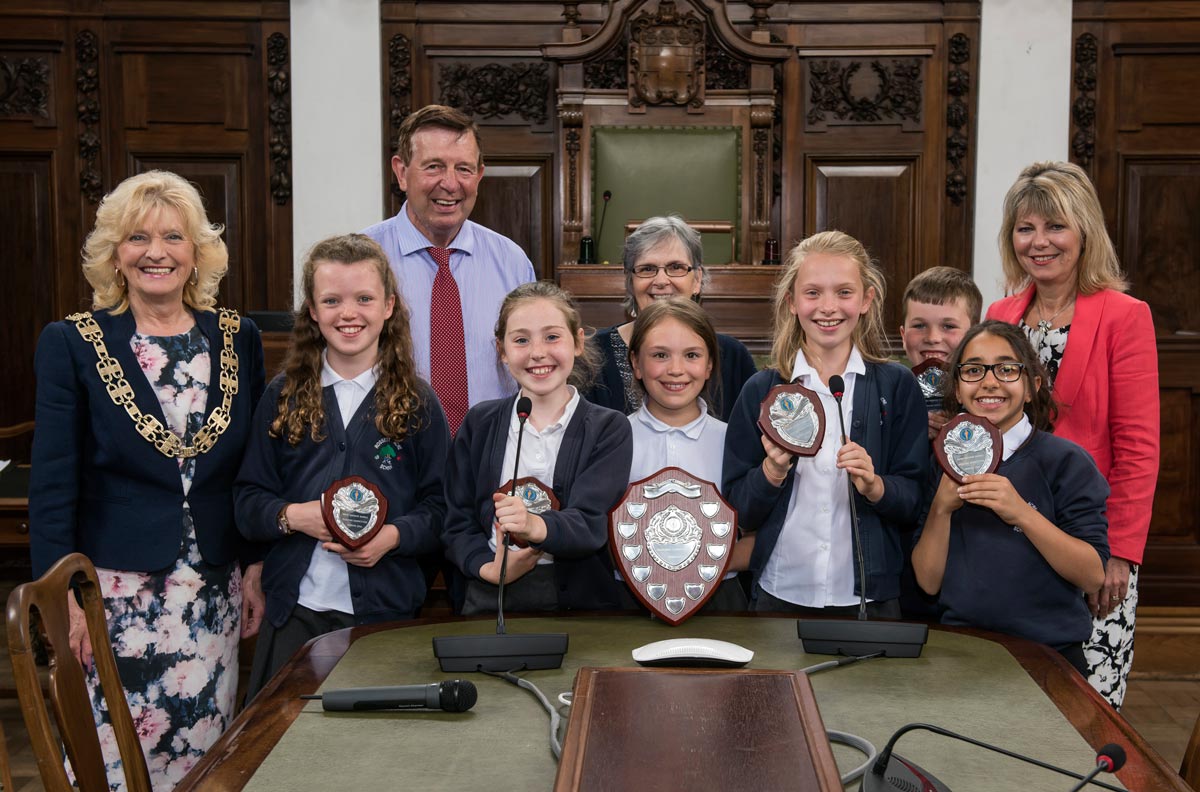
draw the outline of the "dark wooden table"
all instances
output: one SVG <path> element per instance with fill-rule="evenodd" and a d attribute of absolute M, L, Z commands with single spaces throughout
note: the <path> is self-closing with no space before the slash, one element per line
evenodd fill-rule
<path fill-rule="evenodd" d="M 426 619 L 410 622 L 381 624 L 338 631 L 310 641 L 277 675 L 249 708 L 243 711 L 205 757 L 177 786 L 177 792 L 197 790 L 231 792 L 243 789 L 306 704 L 298 696 L 316 691 L 356 639 L 382 631 L 438 623 L 449 620 Z M 937 626 L 930 629 L 972 635 L 998 644 L 1008 651 L 1088 745 L 1096 749 L 1110 742 L 1124 746 L 1128 757 L 1126 765 L 1116 776 L 1129 790 L 1189 790 L 1180 777 L 1119 714 L 1115 712 L 1057 652 L 1035 643 L 990 633 Z M 774 618 L 748 613 L 746 619 Z M 820 656 L 808 656 L 809 661 L 820 662 Z M 521 619 L 510 619 L 510 625 L 519 625 Z M 1070 780 L 1064 777 L 1064 788 L 1070 787 Z M 1086 773 L 1087 767 L 1072 768 Z M 486 630 L 486 620 L 478 623 Z"/>

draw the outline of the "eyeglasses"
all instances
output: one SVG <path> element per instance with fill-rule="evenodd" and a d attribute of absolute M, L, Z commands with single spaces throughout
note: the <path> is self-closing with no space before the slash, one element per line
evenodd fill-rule
<path fill-rule="evenodd" d="M 972 363 L 958 364 L 957 369 L 958 379 L 964 382 L 977 382 L 983 380 L 988 371 L 992 371 L 995 378 L 1001 382 L 1013 382 L 1019 380 L 1025 368 L 1024 363 L 1012 362 L 1002 362 L 991 364 Z"/>
<path fill-rule="evenodd" d="M 694 267 L 678 262 L 672 262 L 662 266 L 651 264 L 641 264 L 633 266 L 630 271 L 636 277 L 644 279 L 655 278 L 660 270 L 665 271 L 668 277 L 675 278 L 681 278 L 693 271 Z"/>

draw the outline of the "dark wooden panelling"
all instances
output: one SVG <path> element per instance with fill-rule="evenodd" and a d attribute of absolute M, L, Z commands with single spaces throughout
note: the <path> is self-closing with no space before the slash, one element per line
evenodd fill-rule
<path fill-rule="evenodd" d="M 51 305 L 56 274 L 53 264 L 54 232 L 52 217 L 52 164 L 50 154 L 30 154 L 23 157 L 0 155 L 0 218 L 0 250 L 4 251 L 6 263 L 0 270 L 0 294 L 20 297 L 5 300 L 4 332 L 0 334 L 0 360 L 4 361 L 4 398 L 0 400 L 0 428 L 12 428 L 33 419 L 34 389 L 25 385 L 34 381 L 33 350 L 42 327 L 54 318 Z M 25 434 L 20 437 L 0 440 L 0 459 L 28 460 L 32 435 Z"/>
<path fill-rule="evenodd" d="M 1162 456 L 1152 519 L 1140 580 L 1141 601 L 1148 605 L 1200 606 L 1200 427 L 1200 312 L 1195 295 L 1200 294 L 1200 106 L 1196 101 L 1200 88 L 1200 7 L 1194 3 L 1161 3 L 1148 0 L 1075 0 L 1073 46 L 1072 159 L 1089 170 L 1100 196 L 1106 220 L 1131 282 L 1131 294 L 1150 303 L 1159 337 Z"/>
<path fill-rule="evenodd" d="M 524 250 L 532 261 L 539 278 L 553 279 L 555 262 L 552 254 L 552 227 L 545 221 L 552 195 L 552 174 L 550 168 L 550 156 L 526 159 L 506 157 L 494 157 L 487 160 L 484 176 L 480 183 L 478 197 L 471 219 L 510 238 Z"/>
<path fill-rule="evenodd" d="M 1200 157 L 1125 158 L 1121 193 L 1124 206 L 1121 212 L 1122 244 L 1120 253 L 1135 292 L 1151 305 L 1157 329 L 1165 335 L 1181 331 L 1200 332 L 1200 258 Z"/>
<path fill-rule="evenodd" d="M 249 51 L 242 55 L 200 52 L 181 54 L 125 52 L 119 56 L 119 66 L 123 78 L 124 108 L 123 122 L 126 128 L 146 128 L 154 124 L 219 124 L 229 130 L 247 130 L 250 112 L 246 102 L 246 91 Z"/>
<path fill-rule="evenodd" d="M 221 286 L 220 304 L 230 306 L 243 306 L 247 304 L 243 290 L 245 262 L 245 223 L 242 199 L 244 193 L 243 164 L 240 158 L 227 159 L 209 158 L 197 161 L 182 153 L 174 156 L 161 154 L 142 155 L 131 151 L 132 173 L 139 173 L 154 169 L 170 170 L 195 184 L 203 197 L 209 221 L 225 226 L 224 238 L 229 252 L 229 270 Z"/>
<path fill-rule="evenodd" d="M 869 161 L 811 157 L 808 168 L 808 206 L 812 215 L 808 225 L 814 231 L 841 230 L 857 238 L 879 264 L 886 277 L 885 328 L 899 327 L 901 312 L 900 300 L 905 286 L 915 273 L 913 248 L 916 219 L 918 212 L 916 196 L 920 194 L 919 162 L 914 159 L 873 159 Z"/>

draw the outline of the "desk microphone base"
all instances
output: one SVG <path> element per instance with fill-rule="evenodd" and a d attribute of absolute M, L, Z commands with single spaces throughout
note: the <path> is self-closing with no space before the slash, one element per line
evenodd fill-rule
<path fill-rule="evenodd" d="M 545 634 L 511 635 L 498 635 L 444 636 L 433 638 L 433 649 L 443 672 L 456 672 L 534 670 L 556 669 L 560 667 L 568 646 L 568 634 Z"/>
<path fill-rule="evenodd" d="M 861 620 L 808 620 L 802 619 L 797 622 L 798 633 L 806 653 L 857 656 L 880 654 L 889 657 L 916 658 L 920 656 L 928 636 L 928 626 L 924 624 L 901 622 Z"/>

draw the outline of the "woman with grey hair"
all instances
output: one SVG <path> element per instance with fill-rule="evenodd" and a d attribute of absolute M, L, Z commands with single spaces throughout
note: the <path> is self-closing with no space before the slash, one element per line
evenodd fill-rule
<path fill-rule="evenodd" d="M 624 308 L 630 319 L 626 323 L 597 331 L 594 340 L 603 358 L 603 365 L 595 384 L 584 396 L 592 402 L 630 415 L 641 405 L 642 394 L 634 379 L 629 360 L 628 346 L 636 314 L 655 300 L 684 297 L 699 301 L 705 281 L 700 234 L 677 215 L 651 217 L 641 224 L 626 240 L 622 255 L 625 278 Z M 744 345 L 732 336 L 718 334 L 720 378 L 712 378 L 706 396 L 712 413 L 725 421 L 743 385 L 756 371 L 753 359 Z"/>

